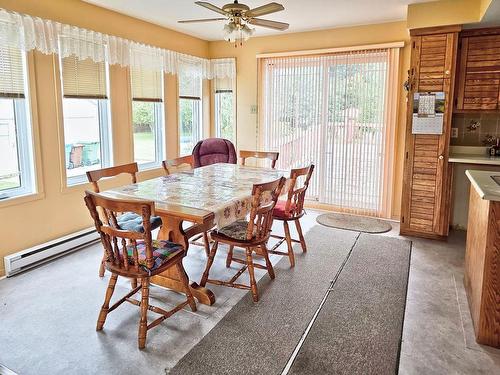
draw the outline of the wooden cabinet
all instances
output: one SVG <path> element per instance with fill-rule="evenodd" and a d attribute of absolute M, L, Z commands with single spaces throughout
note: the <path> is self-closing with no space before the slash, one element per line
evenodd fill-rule
<path fill-rule="evenodd" d="M 460 49 L 459 69 L 457 79 L 456 109 L 460 111 L 479 110 L 500 110 L 500 28 L 483 29 L 467 30 L 461 33 L 460 42 Z"/>
<path fill-rule="evenodd" d="M 482 199 L 476 190 L 475 186 L 471 185 L 470 192 L 468 224 L 464 271 L 464 282 L 475 332 L 476 339 L 478 343 L 496 347 L 500 347 L 500 229 L 499 225 L 500 217 L 500 202 Z"/>
<path fill-rule="evenodd" d="M 454 89 L 459 26 L 411 30 L 411 59 L 406 127 L 405 159 L 400 234 L 420 236 L 431 238 L 445 238 L 448 234 L 449 225 L 450 207 L 451 176 L 452 170 L 448 163 L 448 155 L 451 126 L 451 119 L 454 96 Z M 445 95 L 444 129 L 442 135 L 413 135 L 412 131 L 413 93 L 422 91 L 429 92 L 436 92 L 443 91 Z"/>

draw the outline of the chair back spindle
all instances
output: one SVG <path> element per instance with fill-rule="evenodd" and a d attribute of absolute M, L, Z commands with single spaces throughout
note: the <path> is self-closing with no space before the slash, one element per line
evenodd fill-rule
<path fill-rule="evenodd" d="M 241 164 L 245 166 L 246 160 L 246 159 L 251 158 L 263 159 L 267 159 L 271 161 L 271 168 L 273 168 L 274 169 L 279 156 L 279 152 L 272 152 L 254 151 L 240 150 L 239 155 L 241 160 Z"/>
<path fill-rule="evenodd" d="M 271 182 L 259 184 L 254 184 L 252 191 L 252 200 L 249 221 L 246 234 L 247 240 L 252 240 L 261 241 L 269 238 L 270 233 L 273 220 L 273 211 L 286 179 L 282 177 L 279 179 Z"/>
<path fill-rule="evenodd" d="M 311 166 L 291 170 L 290 177 L 291 181 L 286 204 L 285 207 L 285 211 L 286 215 L 290 215 L 291 217 L 298 216 L 302 214 L 304 205 L 305 197 L 310 181 L 314 168 L 314 164 L 309 165 Z M 301 176 L 305 176 L 304 182 L 301 187 L 297 188 L 297 181 Z"/>
<path fill-rule="evenodd" d="M 96 229 L 100 236 L 102 244 L 105 250 L 107 263 L 109 262 L 114 270 L 122 274 L 127 274 L 131 266 L 136 273 L 140 272 L 139 256 L 137 246 L 137 241 L 140 240 L 144 241 L 145 249 L 145 264 L 147 268 L 152 268 L 154 264 L 150 216 L 154 214 L 154 202 L 137 200 L 131 201 L 112 199 L 90 191 L 86 191 L 85 202 L 94 221 Z M 122 230 L 118 224 L 117 217 L 124 212 L 134 212 L 142 217 L 144 232 Z M 98 207 L 106 215 L 107 223 L 103 223 L 98 214 Z M 127 250 L 132 248 L 132 254 Z"/>

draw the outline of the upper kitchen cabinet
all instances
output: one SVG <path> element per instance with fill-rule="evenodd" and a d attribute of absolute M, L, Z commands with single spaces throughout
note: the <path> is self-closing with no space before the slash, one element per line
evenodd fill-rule
<path fill-rule="evenodd" d="M 486 110 L 493 111 L 500 110 L 500 28 L 488 28 L 484 29 L 464 30 L 460 35 L 459 51 L 460 55 L 459 62 L 459 69 L 457 77 L 456 110 L 461 111 L 467 111 Z"/>

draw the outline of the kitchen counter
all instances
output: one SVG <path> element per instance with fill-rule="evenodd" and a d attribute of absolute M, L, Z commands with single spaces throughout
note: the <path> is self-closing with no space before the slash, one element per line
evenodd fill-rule
<path fill-rule="evenodd" d="M 469 179 L 472 185 L 481 199 L 485 200 L 496 201 L 500 201 L 500 186 L 493 180 L 492 176 L 500 176 L 500 172 L 490 171 L 470 170 L 466 170 L 466 175 Z"/>
<path fill-rule="evenodd" d="M 451 163 L 457 163 L 487 165 L 500 165 L 500 156 L 491 156 L 484 154 L 459 153 L 450 153 L 448 161 Z"/>

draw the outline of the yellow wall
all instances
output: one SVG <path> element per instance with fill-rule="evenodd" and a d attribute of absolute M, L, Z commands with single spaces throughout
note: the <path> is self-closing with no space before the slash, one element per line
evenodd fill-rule
<path fill-rule="evenodd" d="M 62 179 L 62 168 L 64 157 L 60 152 L 61 139 L 59 134 L 58 95 L 56 87 L 55 60 L 53 56 L 34 52 L 32 60 L 35 80 L 32 82 L 37 106 L 38 128 L 40 135 L 38 154 L 40 161 L 38 171 L 41 178 L 39 188 L 40 194 L 32 199 L 18 199 L 11 202 L 0 202 L 0 237 L 2 241 L 0 248 L 0 276 L 4 274 L 3 256 L 91 226 L 90 217 L 83 203 L 83 191 L 88 188 L 87 184 L 66 188 Z M 193 55 L 204 57 L 208 57 L 208 42 L 76 0 L 0 0 L 0 8 L 11 10 L 82 27 Z M 133 162 L 128 72 L 126 68 L 111 66 L 110 71 L 110 91 L 112 134 L 114 140 L 113 155 L 115 164 Z M 175 157 L 177 153 L 177 85 L 175 76 L 166 75 L 166 140 L 168 157 Z M 162 174 L 161 168 L 141 173 L 139 179 L 149 178 Z M 123 180 L 107 181 L 107 186 L 121 184 Z"/>
<path fill-rule="evenodd" d="M 82 27 L 165 48 L 203 57 L 237 57 L 237 148 L 255 149 L 258 145 L 258 114 L 251 114 L 251 105 L 257 105 L 257 54 L 361 45 L 409 40 L 408 28 L 475 22 L 482 17 L 491 0 L 444 0 L 437 2 L 409 5 L 406 21 L 252 38 L 240 48 L 226 42 L 209 42 L 139 20 L 77 0 L 0 0 L 0 7 L 11 10 Z M 87 184 L 65 189 L 62 174 L 63 156 L 61 152 L 61 137 L 59 130 L 57 75 L 54 57 L 34 52 L 31 59 L 35 80 L 32 84 L 37 106 L 35 115 L 40 141 L 37 149 L 39 160 L 36 171 L 40 177 L 39 196 L 17 200 L 10 205 L 0 201 L 0 235 L 2 239 L 0 250 L 0 277 L 3 273 L 3 256 L 90 226 L 89 216 L 82 202 L 82 195 Z M 118 164 L 133 161 L 128 73 L 127 69 L 115 66 L 110 68 L 112 119 L 112 133 L 114 141 L 114 162 Z M 177 78 L 168 74 L 165 78 L 167 158 L 177 156 L 178 138 L 177 109 Z M 405 115 L 405 94 L 401 89 L 398 116 L 395 152 L 396 158 L 392 212 L 393 218 L 399 218 L 403 163 Z M 409 45 L 401 50 L 400 87 L 406 78 L 409 65 Z M 163 173 L 159 169 L 142 173 L 139 178 L 149 178 Z M 119 184 L 124 180 L 106 182 L 108 186 Z M 205 83 L 203 92 L 208 95 L 208 87 Z"/>
<path fill-rule="evenodd" d="M 409 36 L 405 21 L 380 24 L 341 28 L 309 32 L 284 34 L 276 36 L 258 37 L 252 38 L 241 47 L 235 48 L 233 44 L 223 41 L 209 42 L 209 53 L 212 58 L 223 57 L 236 57 L 237 65 L 237 148 L 242 149 L 256 149 L 258 145 L 257 133 L 258 115 L 251 113 L 251 105 L 257 105 L 257 63 L 256 54 L 317 49 L 382 43 L 398 41 L 408 42 Z M 396 159 L 392 217 L 399 219 L 404 149 L 405 115 L 405 93 L 401 90 L 396 139 Z M 401 85 L 407 78 L 410 53 L 409 45 L 405 45 L 401 52 L 400 81 Z"/>
<path fill-rule="evenodd" d="M 408 6 L 407 19 L 407 25 L 408 29 L 448 25 L 472 23 L 479 22 L 484 15 L 492 0 L 441 0 L 437 1 L 411 4 Z"/>

